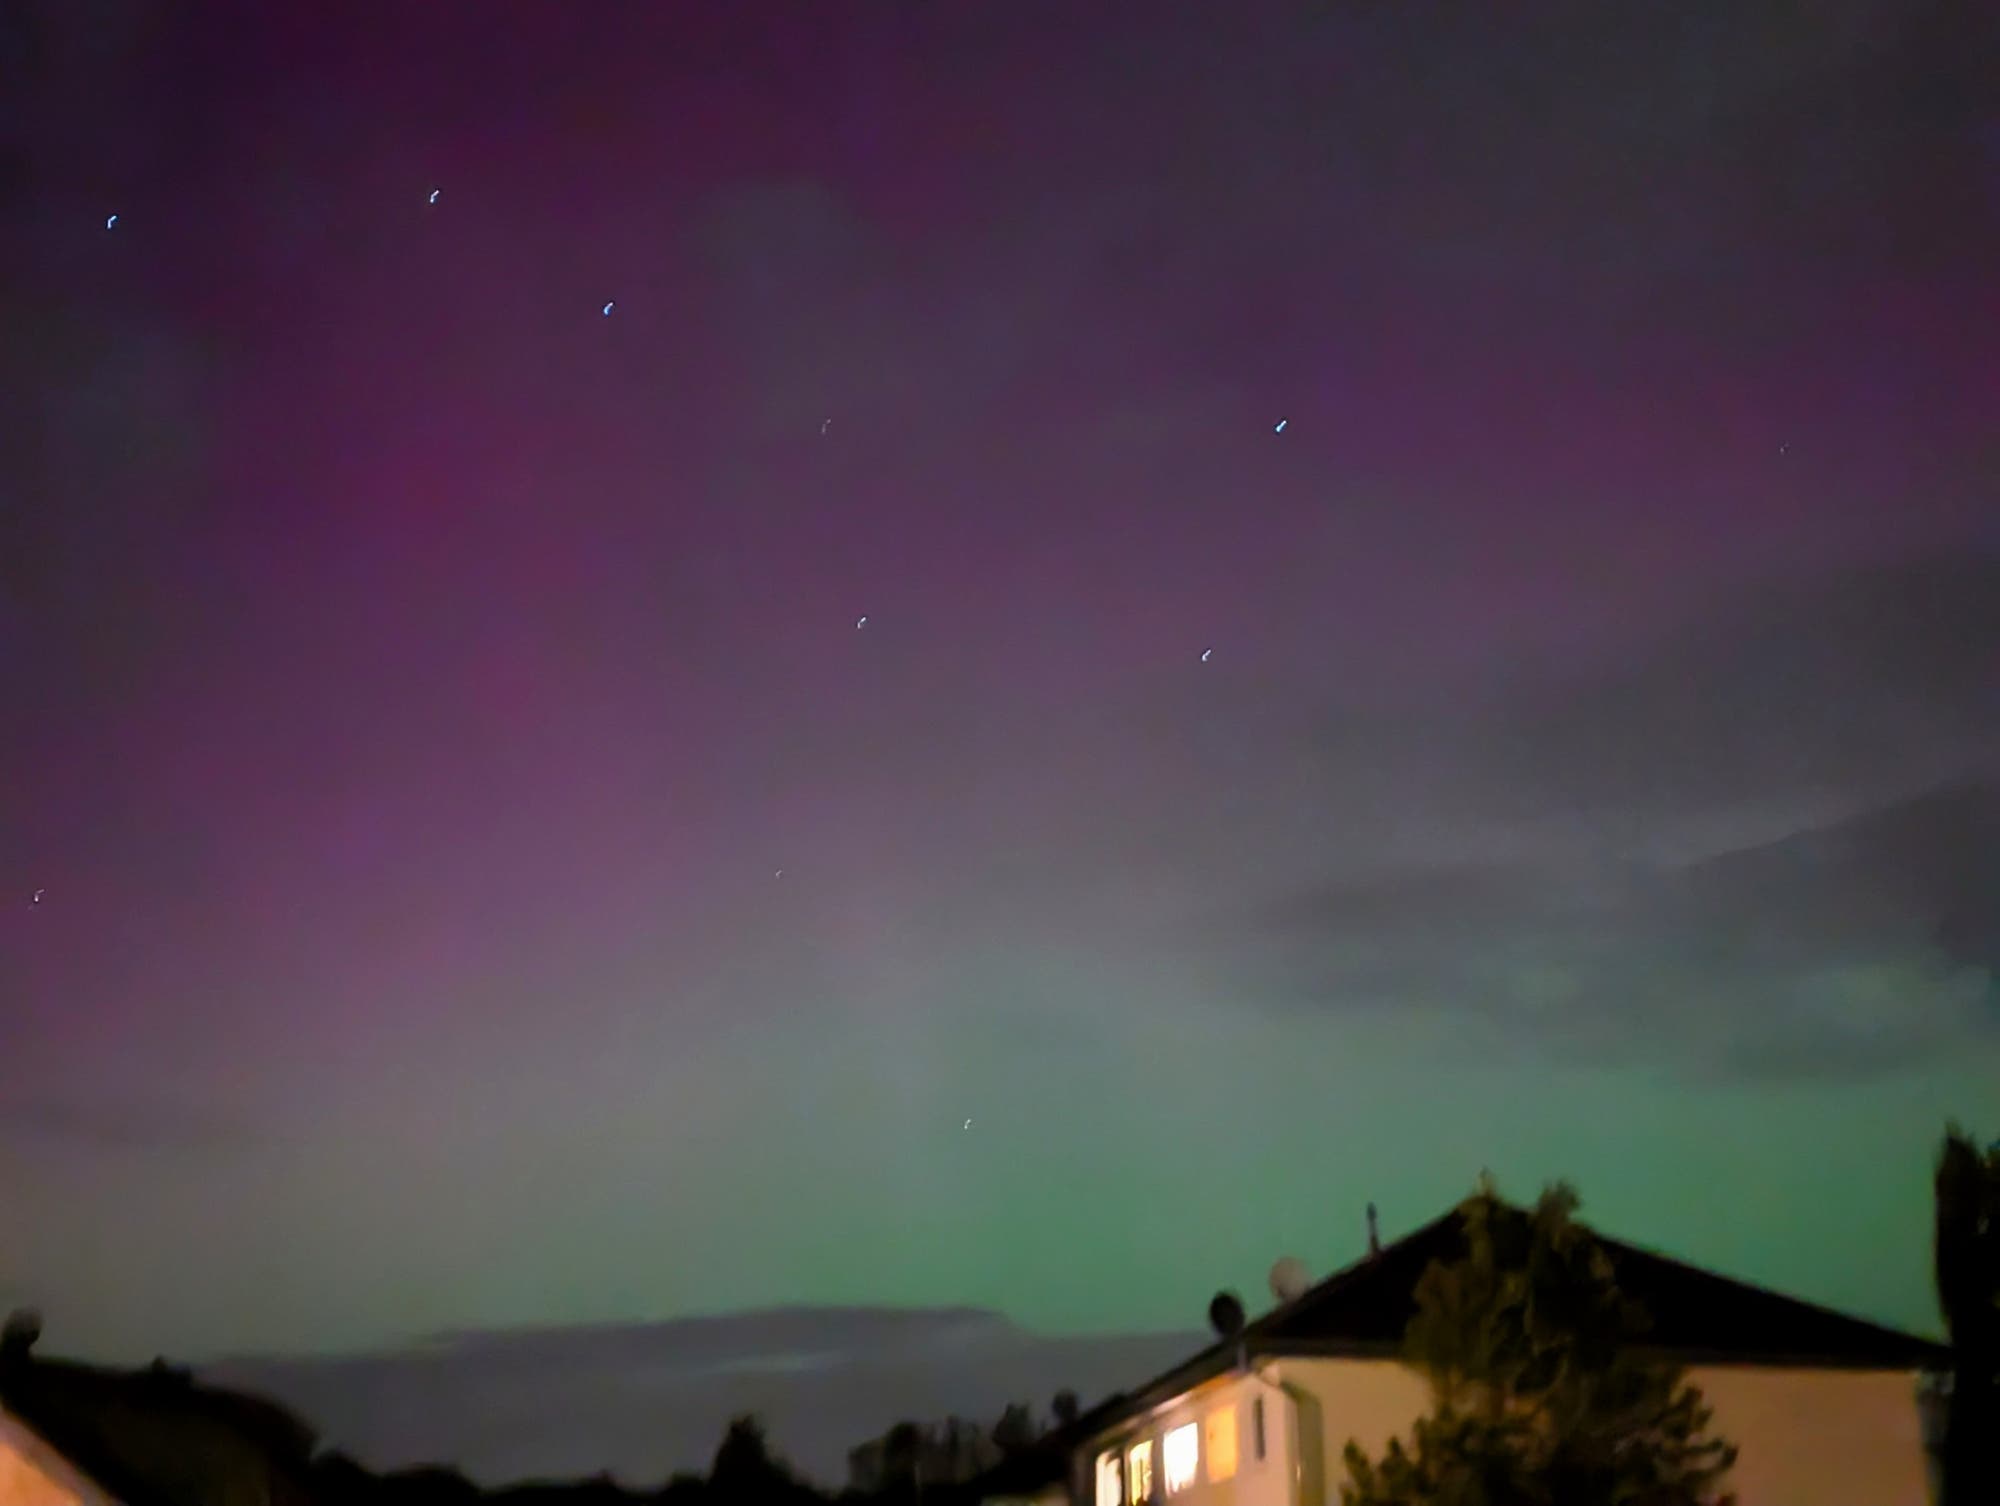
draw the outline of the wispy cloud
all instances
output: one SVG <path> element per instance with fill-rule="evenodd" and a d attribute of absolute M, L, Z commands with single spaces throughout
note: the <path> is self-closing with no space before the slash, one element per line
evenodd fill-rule
<path fill-rule="evenodd" d="M 1519 850 L 1463 861 L 1387 850 L 1363 828 L 1312 877 L 1273 878 L 1263 900 L 1211 918 L 1200 945 L 1228 993 L 1310 1010 L 1419 1014 L 1450 1022 L 1447 1035 L 1483 1052 L 1525 1050 L 1594 1060 L 1646 1060 L 1684 1071 L 1765 1078 L 1861 1078 L 1914 1070 L 1962 1051 L 2000 1045 L 2000 679 L 1990 648 L 2000 640 L 2000 564 L 1980 561 L 1903 568 L 1828 581 L 1749 605 L 1618 674 L 1481 708 L 1463 718 L 1437 784 L 1470 812 L 1485 810 L 1523 835 Z M 1336 783 L 1342 751 L 1329 746 L 1329 783 Z"/>
<path fill-rule="evenodd" d="M 1663 822 L 1703 824 L 1721 814 L 1811 796 L 1852 802 L 1851 809 L 1952 776 L 2000 751 L 2000 675 L 1992 649 L 2000 640 L 2000 557 L 1929 561 L 1759 588 L 1694 629 L 1666 638 L 1649 655 L 1594 678 L 1525 696 L 1494 718 L 1491 774 L 1497 783 L 1640 829 Z"/>

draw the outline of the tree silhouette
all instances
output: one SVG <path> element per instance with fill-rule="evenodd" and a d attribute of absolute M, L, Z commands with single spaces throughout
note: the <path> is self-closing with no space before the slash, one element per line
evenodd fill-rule
<path fill-rule="evenodd" d="M 43 1331 L 43 1320 L 39 1310 L 32 1308 L 20 1308 L 9 1312 L 0 1331 L 0 1359 L 25 1359 L 39 1341 Z"/>
<path fill-rule="evenodd" d="M 770 1448 L 762 1423 L 756 1416 L 744 1413 L 731 1421 L 712 1461 L 708 1483 L 712 1493 L 731 1500 L 786 1500 L 804 1493 L 806 1489 Z"/>
<path fill-rule="evenodd" d="M 917 1485 L 926 1438 L 924 1430 L 918 1423 L 906 1420 L 896 1424 L 884 1435 L 882 1470 L 885 1484 L 901 1490 L 911 1490 Z"/>
<path fill-rule="evenodd" d="M 1941 1453 L 1941 1506 L 1959 1506 L 2000 1501 L 2000 1143 L 1981 1152 L 1971 1137 L 1952 1124 L 1940 1150 L 1934 1180 L 1934 1275 L 1939 1303 L 1953 1344 L 1954 1364 Z"/>
<path fill-rule="evenodd" d="M 389 1503 L 429 1503 L 442 1502 L 463 1503 L 476 1501 L 480 1493 L 479 1487 L 456 1467 L 443 1464 L 424 1464 L 394 1471 L 379 1478 L 374 1493 L 374 1499 Z"/>
<path fill-rule="evenodd" d="M 709 1498 L 709 1482 L 698 1474 L 680 1472 L 673 1475 L 653 1497 L 656 1506 L 702 1506 Z"/>
<path fill-rule="evenodd" d="M 1015 1402 L 1007 1405 L 991 1432 L 992 1443 L 1004 1456 L 1023 1452 L 1034 1445 L 1040 1433 L 1031 1405 L 1025 1403 Z"/>
<path fill-rule="evenodd" d="M 1416 1423 L 1411 1442 L 1393 1441 L 1378 1464 L 1349 1442 L 1342 1499 L 1349 1506 L 1565 1506 L 1570 1503 L 1617 1502 L 1632 1506 L 1706 1506 L 1729 1499 L 1718 1492 L 1736 1451 L 1707 1433 L 1710 1414 L 1679 1368 L 1636 1350 L 1645 1328 L 1644 1314 L 1618 1292 L 1608 1258 L 1589 1231 L 1573 1221 L 1577 1197 L 1566 1185 L 1547 1190 L 1532 1211 L 1510 1209 L 1485 1190 L 1460 1207 L 1467 1252 L 1456 1264 L 1434 1264 L 1417 1285 L 1417 1309 L 1405 1335 L 1405 1357 L 1430 1379 L 1434 1411 Z"/>
<path fill-rule="evenodd" d="M 1074 1390 L 1066 1388 L 1057 1392 L 1052 1402 L 1052 1413 L 1058 1427 L 1067 1427 L 1073 1424 L 1080 1414 L 1080 1402 L 1077 1394 Z"/>

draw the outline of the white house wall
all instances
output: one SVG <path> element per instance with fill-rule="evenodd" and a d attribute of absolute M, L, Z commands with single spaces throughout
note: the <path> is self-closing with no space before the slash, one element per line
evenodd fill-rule
<path fill-rule="evenodd" d="M 1740 1448 L 1731 1483 L 1741 1506 L 1928 1506 L 1929 1482 L 1917 1400 L 1919 1376 L 1911 1373 L 1721 1367 L 1692 1370 L 1690 1376 L 1715 1412 L 1714 1429 Z"/>
<path fill-rule="evenodd" d="M 1123 1453 L 1141 1438 L 1151 1441 L 1156 1506 L 1339 1506 L 1345 1448 L 1351 1440 L 1378 1458 L 1391 1438 L 1406 1437 L 1431 1404 L 1427 1385 L 1418 1373 L 1392 1359 L 1290 1358 L 1261 1366 L 1259 1380 L 1235 1375 L 1207 1385 L 1092 1443 L 1086 1460 L 1087 1506 L 1103 1506 L 1095 1486 L 1098 1460 L 1109 1451 Z M 1716 1366 L 1689 1372 L 1714 1411 L 1714 1429 L 1740 1449 L 1730 1484 L 1740 1506 L 1928 1506 L 1930 1497 L 1914 1374 Z M 1205 1445 L 1193 1483 L 1170 1495 L 1164 1488 L 1163 1439 L 1191 1421 L 1199 1427 L 1221 1406 L 1237 1409 L 1239 1462 L 1231 1478 L 1210 1481 Z M 1259 1395 L 1266 1400 L 1267 1458 L 1255 1460 L 1250 1411 Z"/>
<path fill-rule="evenodd" d="M 1347 1429 L 1386 1441 L 1423 1411 L 1428 1397 L 1421 1379 L 1400 1365 L 1380 1364 L 1365 1371 L 1316 1373 L 1312 1382 L 1329 1388 L 1303 1409 L 1298 1403 L 1298 1384 L 1285 1366 L 1266 1366 L 1258 1379 L 1234 1374 L 1210 1383 L 1090 1445 L 1086 1477 L 1093 1487 L 1086 1497 L 1087 1506 L 1103 1506 L 1095 1486 L 1099 1461 L 1110 1451 L 1123 1456 L 1142 1437 L 1153 1446 L 1157 1506 L 1310 1506 L 1338 1501 L 1338 1491 L 1322 1494 L 1329 1466 L 1336 1472 L 1348 1432 L 1328 1441 L 1315 1427 L 1317 1419 L 1336 1409 Z M 1164 1489 L 1164 1440 L 1168 1434 L 1192 1423 L 1203 1445 L 1193 1484 L 1170 1494 Z M 1233 1411 L 1236 1421 L 1237 1458 L 1235 1471 L 1226 1479 L 1210 1480 L 1208 1422 L 1221 1410 Z M 1256 1405 L 1263 1402 L 1266 1450 L 1261 1461 L 1255 1453 Z"/>

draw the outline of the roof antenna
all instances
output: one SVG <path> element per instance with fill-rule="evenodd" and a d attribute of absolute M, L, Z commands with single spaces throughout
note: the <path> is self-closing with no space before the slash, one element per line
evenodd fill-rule
<path fill-rule="evenodd" d="M 1368 1241 L 1368 1253 L 1371 1258 L 1379 1256 L 1381 1252 L 1381 1245 L 1379 1237 L 1378 1212 L 1376 1205 L 1372 1201 L 1367 1204 L 1366 1214 Z"/>

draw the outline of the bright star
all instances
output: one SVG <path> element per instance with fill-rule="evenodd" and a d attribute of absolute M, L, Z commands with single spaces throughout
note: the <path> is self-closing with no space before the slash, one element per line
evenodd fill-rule
<path fill-rule="evenodd" d="M 115 213 L 108 216 L 105 222 L 105 228 L 109 230 L 113 229 L 118 221 L 119 215 Z"/>
<path fill-rule="evenodd" d="M 1282 433 L 1288 425 L 1288 419 L 1281 419 L 1276 425 L 1274 429 L 1274 433 Z"/>
<path fill-rule="evenodd" d="M 1210 661 L 1213 651 L 1212 647 L 1203 651 L 1200 657 L 1202 663 L 1206 663 Z"/>
<path fill-rule="evenodd" d="M 433 188 L 428 197 L 428 203 L 435 205 L 438 200 L 441 190 Z"/>
<path fill-rule="evenodd" d="M 855 625 L 857 630 L 864 628 L 869 619 L 867 615 L 861 615 L 858 619 Z"/>
<path fill-rule="evenodd" d="M 603 306 L 602 311 L 602 315 L 608 317 L 615 305 L 615 300 L 613 301 L 607 301 Z"/>

